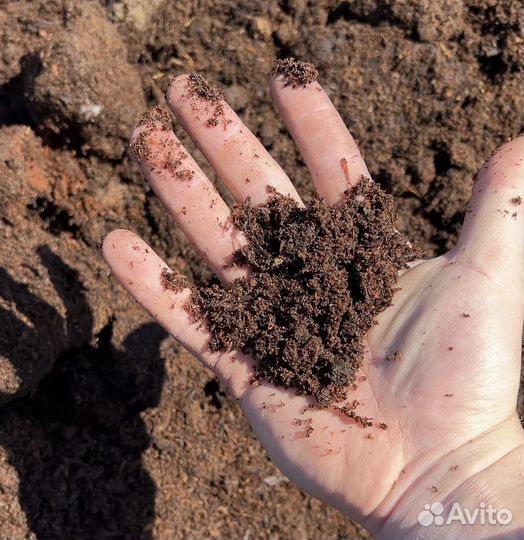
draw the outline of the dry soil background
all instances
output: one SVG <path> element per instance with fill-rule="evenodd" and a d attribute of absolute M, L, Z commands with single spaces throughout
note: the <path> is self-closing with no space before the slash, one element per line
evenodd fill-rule
<path fill-rule="evenodd" d="M 238 411 L 214 379 L 149 320 L 110 278 L 97 249 L 102 236 L 115 227 L 129 227 L 150 242 L 170 263 L 202 282 L 210 278 L 143 181 L 127 150 L 126 138 L 141 109 L 161 102 L 170 76 L 197 70 L 223 86 L 232 105 L 295 180 L 303 196 L 312 188 L 303 164 L 271 105 L 265 79 L 274 58 L 293 55 L 318 65 L 322 81 L 361 146 L 374 178 L 395 195 L 402 230 L 434 254 L 453 246 L 476 170 L 495 147 L 520 132 L 523 112 L 522 5 L 518 0 L 359 0 L 338 2 L 329 0 L 181 0 L 176 2 L 159 0 L 0 0 L 0 403 L 0 539 L 38 538 L 43 539 L 302 538 L 348 538 L 367 533 L 286 482 L 270 463 Z"/>

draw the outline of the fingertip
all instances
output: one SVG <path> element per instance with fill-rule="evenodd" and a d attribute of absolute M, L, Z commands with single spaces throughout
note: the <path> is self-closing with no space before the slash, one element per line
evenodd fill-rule
<path fill-rule="evenodd" d="M 269 80 L 270 88 L 276 92 L 282 91 L 288 93 L 304 92 L 321 88 L 317 81 L 319 73 L 316 67 L 312 64 L 306 61 L 302 61 L 292 57 L 278 59 L 274 61 L 271 71 L 269 73 Z"/>
<path fill-rule="evenodd" d="M 166 91 L 166 98 L 170 106 L 172 106 L 182 99 L 185 93 L 186 88 L 189 81 L 190 74 L 186 73 L 173 78 L 170 82 L 168 87 Z"/>
<path fill-rule="evenodd" d="M 282 100 L 287 94 L 288 87 L 285 86 L 285 80 L 283 75 L 274 75 L 269 74 L 269 88 L 270 94 L 272 98 L 277 104 L 277 105 L 282 106 Z"/>
<path fill-rule="evenodd" d="M 496 182 L 502 185 L 508 185 L 513 184 L 515 188 L 522 187 L 523 176 L 524 172 L 524 136 L 522 135 L 506 143 L 496 150 L 484 164 L 477 175 L 480 182 L 490 181 L 488 182 Z"/>
<path fill-rule="evenodd" d="M 296 105 L 297 101 L 300 105 L 299 109 L 303 115 L 307 115 L 310 110 L 315 108 L 329 98 L 325 93 L 321 85 L 316 80 L 304 86 L 294 87 L 286 83 L 285 76 L 278 75 L 274 78 L 270 78 L 269 85 L 270 94 L 272 98 L 278 106 L 282 114 L 286 116 L 288 108 L 298 109 Z"/>
<path fill-rule="evenodd" d="M 131 133 L 129 144 L 132 154 L 140 164 L 144 161 L 151 157 L 152 146 L 150 139 L 153 134 L 157 135 L 162 134 L 161 139 L 171 135 L 174 136 L 172 129 L 172 119 L 167 109 L 158 106 L 151 110 L 148 110 L 141 114 L 136 123 Z"/>
<path fill-rule="evenodd" d="M 142 268 L 147 267 L 150 263 L 151 256 L 158 260 L 158 262 L 162 263 L 147 244 L 141 238 L 131 231 L 123 229 L 118 229 L 109 233 L 102 242 L 102 254 L 106 262 L 115 276 L 121 280 L 126 279 L 131 269 L 136 273 L 142 273 Z M 160 264 L 159 267 L 164 266 L 166 264 Z"/>
<path fill-rule="evenodd" d="M 284 79 L 282 75 L 273 75 L 269 72 L 268 79 L 268 83 L 271 95 L 272 95 L 279 91 L 280 89 L 284 87 Z"/>
<path fill-rule="evenodd" d="M 500 271 L 516 271 L 517 281 L 522 279 L 519 274 L 521 266 L 524 228 L 522 226 L 522 201 L 524 197 L 524 137 L 520 136 L 510 141 L 499 148 L 490 156 L 481 169 L 474 184 L 470 203 L 455 252 L 476 260 L 485 267 L 495 268 Z"/>
<path fill-rule="evenodd" d="M 130 135 L 129 140 L 129 145 L 131 149 L 134 149 L 141 136 L 146 130 L 146 129 L 145 125 L 141 123 L 137 123 L 134 127 Z"/>
<path fill-rule="evenodd" d="M 290 95 L 299 92 L 316 92 L 323 91 L 323 89 L 319 82 L 315 80 L 303 85 L 297 85 L 289 84 L 285 76 L 281 74 L 273 75 L 269 74 L 269 84 L 270 94 L 275 95 L 281 93 L 289 94 Z"/>
<path fill-rule="evenodd" d="M 107 234 L 103 240 L 101 248 L 103 257 L 108 263 L 112 260 L 130 245 L 133 240 L 141 241 L 140 238 L 130 231 L 125 229 L 116 229 Z"/>

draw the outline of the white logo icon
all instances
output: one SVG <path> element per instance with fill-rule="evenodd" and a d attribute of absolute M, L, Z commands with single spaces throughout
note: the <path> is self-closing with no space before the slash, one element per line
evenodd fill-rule
<path fill-rule="evenodd" d="M 431 525 L 434 523 L 439 526 L 444 524 L 444 518 L 442 515 L 444 511 L 444 506 L 440 502 L 436 502 L 432 504 L 424 504 L 424 510 L 419 513 L 418 517 L 418 521 L 420 525 L 426 527 Z"/>

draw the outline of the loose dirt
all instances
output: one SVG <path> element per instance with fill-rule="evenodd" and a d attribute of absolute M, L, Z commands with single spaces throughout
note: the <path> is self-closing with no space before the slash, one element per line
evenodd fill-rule
<path fill-rule="evenodd" d="M 143 160 L 150 157 L 150 149 L 147 143 L 147 137 L 151 134 L 154 129 L 159 127 L 165 131 L 170 131 L 172 127 L 171 118 L 164 107 L 156 106 L 153 110 L 144 112 L 139 116 L 136 127 L 142 128 L 138 135 L 131 145 L 131 150 L 136 159 Z"/>
<path fill-rule="evenodd" d="M 280 75 L 282 75 L 284 79 L 284 86 L 303 87 L 315 81 L 318 76 L 318 71 L 314 65 L 307 62 L 299 61 L 291 57 L 292 58 L 279 59 L 275 61 L 269 75 L 274 78 Z"/>
<path fill-rule="evenodd" d="M 225 111 L 224 106 L 225 93 L 216 85 L 208 81 L 202 75 L 195 73 L 189 74 L 187 86 L 189 92 L 189 96 L 199 98 L 209 103 L 211 106 L 207 112 L 211 111 L 211 115 L 207 120 L 206 124 L 210 127 L 216 126 L 222 123 L 228 123 L 224 116 Z"/>
<path fill-rule="evenodd" d="M 126 148 L 128 135 L 142 109 L 165 105 L 163 96 L 172 77 L 197 71 L 223 87 L 229 103 L 290 176 L 305 200 L 314 192 L 307 170 L 270 99 L 266 79 L 275 58 L 293 57 L 316 64 L 320 80 L 359 144 L 373 179 L 395 198 L 399 229 L 432 256 L 453 247 L 469 200 L 473 178 L 487 156 L 500 144 L 519 133 L 524 112 L 523 12 L 520 0 L 360 0 L 334 2 L 330 0 L 176 1 L 1 0 L 0 15 L 0 204 L 1 210 L 0 339 L 1 398 L 12 400 L 0 409 L 0 538 L 106 539 L 251 538 L 365 538 L 364 530 L 283 480 L 253 436 L 238 407 L 204 368 L 174 345 L 109 277 L 98 251 L 99 239 L 117 226 L 137 231 L 170 265 L 201 285 L 214 280 L 155 196 Z M 177 123 L 173 129 L 212 180 L 216 176 Z"/>
<path fill-rule="evenodd" d="M 181 292 L 184 288 L 188 286 L 188 280 L 182 276 L 174 272 L 164 269 L 161 274 L 161 283 L 164 289 L 172 291 L 176 293 Z"/>
<path fill-rule="evenodd" d="M 357 372 L 363 361 L 363 338 L 374 323 L 377 315 L 391 304 L 399 270 L 416 257 L 414 251 L 404 236 L 395 231 L 393 199 L 369 179 L 362 178 L 356 186 L 348 190 L 346 202 L 336 207 L 329 207 L 321 200 L 313 197 L 303 209 L 289 198 L 274 194 L 266 205 L 254 207 L 248 202 L 233 208 L 233 221 L 245 234 L 249 241 L 248 245 L 234 253 L 233 264 L 250 268 L 250 277 L 237 280 L 231 287 L 226 289 L 218 285 L 200 289 L 195 300 L 212 333 L 211 350 L 240 350 L 251 355 L 257 362 L 256 377 L 286 388 L 293 388 L 298 394 L 313 396 L 317 406 L 326 407 L 344 398 L 348 385 L 355 382 Z"/>
<path fill-rule="evenodd" d="M 188 85 L 192 94 L 210 102 L 217 102 L 225 98 L 224 92 L 216 85 L 207 81 L 201 74 L 191 73 L 188 78 Z"/>

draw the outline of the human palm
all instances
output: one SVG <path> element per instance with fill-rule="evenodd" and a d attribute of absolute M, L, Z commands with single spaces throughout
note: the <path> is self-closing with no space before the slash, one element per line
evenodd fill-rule
<path fill-rule="evenodd" d="M 523 208 L 518 197 L 524 197 L 523 164 L 524 143 L 522 138 L 503 146 L 480 171 L 461 237 L 455 249 L 442 257 L 418 261 L 400 275 L 392 306 L 378 316 L 378 323 L 367 334 L 365 360 L 357 378 L 357 388 L 348 390 L 348 401 L 358 400 L 357 415 L 372 418 L 373 426 L 363 427 L 338 410 L 309 407 L 311 399 L 266 383 L 252 384 L 253 361 L 241 353 L 211 353 L 207 346 L 209 335 L 183 308 L 190 290 L 166 290 L 159 277 L 167 266 L 137 237 L 128 231 L 116 231 L 105 237 L 103 252 L 115 275 L 136 299 L 176 338 L 219 377 L 237 397 L 254 430 L 276 464 L 303 489 L 378 531 L 391 517 L 393 510 L 426 494 L 428 501 L 440 491 L 452 492 L 448 471 L 454 471 L 453 453 L 463 456 L 463 449 L 491 433 L 515 433 L 515 445 L 519 439 L 515 406 L 519 371 L 523 305 Z M 138 157 L 144 174 L 175 220 L 225 285 L 245 274 L 246 269 L 225 267 L 233 251 L 247 241 L 228 219 L 230 211 L 193 159 L 157 115 L 136 128 L 131 140 L 149 148 Z M 227 105 L 220 106 L 192 94 L 187 75 L 175 79 L 167 92 L 170 107 L 236 199 L 261 203 L 268 198 L 267 185 L 300 201 L 289 179 Z M 369 174 L 357 148 L 328 97 L 316 82 L 302 88 L 287 87 L 281 77 L 271 81 L 272 95 L 309 168 L 318 193 L 330 204 L 338 204 L 348 187 Z M 168 156 L 176 168 L 165 166 Z"/>

